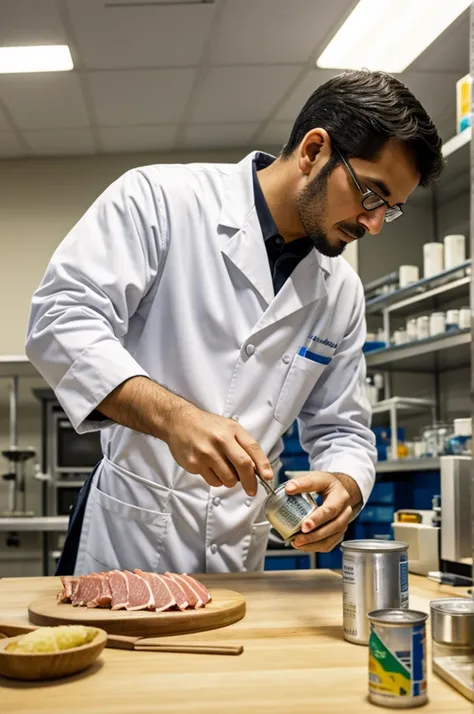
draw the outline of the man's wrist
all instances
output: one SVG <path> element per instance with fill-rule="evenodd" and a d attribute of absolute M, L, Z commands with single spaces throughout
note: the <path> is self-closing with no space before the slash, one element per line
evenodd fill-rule
<path fill-rule="evenodd" d="M 363 499 L 362 494 L 358 485 L 354 478 L 346 474 L 337 472 L 333 474 L 342 484 L 346 489 L 349 495 L 350 499 L 349 503 L 357 515 L 360 510 L 363 504 Z"/>

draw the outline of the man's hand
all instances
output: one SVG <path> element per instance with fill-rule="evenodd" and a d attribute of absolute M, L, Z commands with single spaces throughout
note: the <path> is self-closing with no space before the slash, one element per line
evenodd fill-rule
<path fill-rule="evenodd" d="M 222 485 L 231 488 L 240 481 L 248 496 L 254 496 L 257 491 L 256 469 L 265 480 L 272 480 L 274 476 L 272 468 L 262 449 L 243 427 L 235 421 L 203 411 L 189 403 L 183 403 L 171 416 L 171 427 L 166 441 L 176 462 L 188 472 L 201 475 L 210 486 L 218 487 Z"/>
<path fill-rule="evenodd" d="M 286 484 L 286 490 L 287 494 L 318 493 L 324 498 L 323 504 L 315 510 L 311 516 L 307 517 L 302 526 L 303 535 L 298 535 L 293 542 L 293 546 L 299 550 L 309 552 L 329 552 L 342 541 L 353 514 L 353 508 L 359 505 L 362 501 L 360 489 L 354 479 L 344 474 L 325 472 L 312 472 L 300 477 L 293 479 Z"/>

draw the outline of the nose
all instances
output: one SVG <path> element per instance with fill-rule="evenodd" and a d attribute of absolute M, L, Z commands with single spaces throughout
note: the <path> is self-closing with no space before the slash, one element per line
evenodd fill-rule
<path fill-rule="evenodd" d="M 386 209 L 384 205 L 372 211 L 367 211 L 361 214 L 357 219 L 359 224 L 371 235 L 376 235 L 380 233 L 383 227 Z"/>

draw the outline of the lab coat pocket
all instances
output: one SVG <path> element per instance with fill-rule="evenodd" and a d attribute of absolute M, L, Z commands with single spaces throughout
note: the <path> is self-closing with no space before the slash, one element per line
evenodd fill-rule
<path fill-rule="evenodd" d="M 89 528 L 86 546 L 86 554 L 103 566 L 103 569 L 130 569 L 138 568 L 148 571 L 157 571 L 161 553 L 171 515 L 170 513 L 157 512 L 126 503 L 101 491 L 97 486 L 93 486 L 90 495 L 92 501 Z"/>
<path fill-rule="evenodd" d="M 253 524 L 251 531 L 250 541 L 245 563 L 245 571 L 256 571 L 263 570 L 266 550 L 271 526 L 269 522 L 266 519 L 265 521 Z"/>
<path fill-rule="evenodd" d="M 275 418 L 282 424 L 286 426 L 290 425 L 298 415 L 316 383 L 328 365 L 310 359 L 306 357 L 296 354 L 287 374 L 274 411 Z"/>

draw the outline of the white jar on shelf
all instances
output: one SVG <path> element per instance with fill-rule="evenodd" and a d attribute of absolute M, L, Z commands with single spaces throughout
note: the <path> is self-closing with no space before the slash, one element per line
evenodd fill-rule
<path fill-rule="evenodd" d="M 451 309 L 446 312 L 446 330 L 455 329 L 459 329 L 459 309 Z"/>
<path fill-rule="evenodd" d="M 469 307 L 463 307 L 459 309 L 458 318 L 459 329 L 467 329 L 471 327 L 471 311 Z"/>
<path fill-rule="evenodd" d="M 456 234 L 457 235 L 447 235 L 444 239 L 444 266 L 446 270 L 454 268 L 466 261 L 466 240 L 465 236 Z"/>
<path fill-rule="evenodd" d="M 429 316 L 425 315 L 417 318 L 417 339 L 420 340 L 427 339 L 430 335 L 430 321 Z"/>
<path fill-rule="evenodd" d="M 430 316 L 429 328 L 430 336 L 433 336 L 445 333 L 445 325 L 446 317 L 444 312 L 433 312 Z"/>
<path fill-rule="evenodd" d="M 410 318 L 406 320 L 407 341 L 410 342 L 418 340 L 417 333 L 417 318 Z"/>
<path fill-rule="evenodd" d="M 423 249 L 424 271 L 424 277 L 427 278 L 432 277 L 442 272 L 444 268 L 444 247 L 443 243 L 437 242 L 432 242 L 424 244 Z"/>

